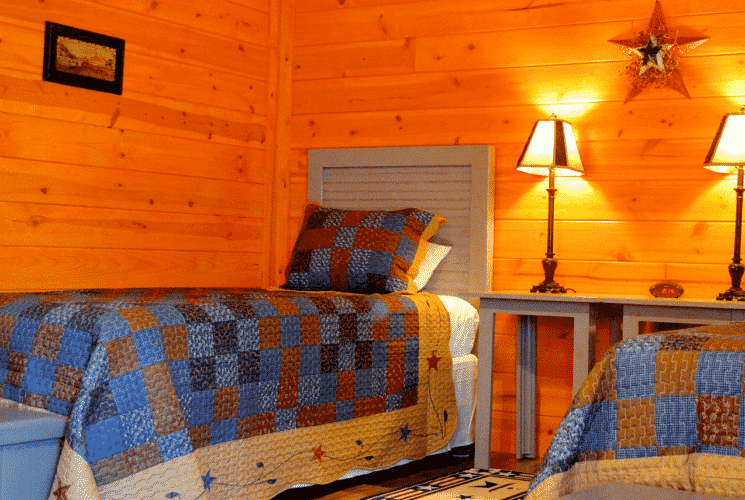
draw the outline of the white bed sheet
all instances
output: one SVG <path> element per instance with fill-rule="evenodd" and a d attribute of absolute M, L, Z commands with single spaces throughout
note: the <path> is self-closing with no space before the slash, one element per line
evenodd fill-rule
<path fill-rule="evenodd" d="M 470 354 L 473 348 L 475 336 L 479 323 L 479 317 L 478 312 L 470 303 L 463 299 L 458 297 L 445 295 L 438 295 L 448 312 L 450 317 L 451 332 L 450 341 L 450 348 L 452 357 L 456 358 Z"/>

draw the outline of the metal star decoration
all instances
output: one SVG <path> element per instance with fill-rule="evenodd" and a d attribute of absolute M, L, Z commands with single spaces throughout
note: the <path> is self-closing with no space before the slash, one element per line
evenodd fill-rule
<path fill-rule="evenodd" d="M 693 35 L 682 36 L 677 32 L 671 34 L 668 30 L 659 0 L 656 0 L 654 9 L 647 30 L 631 38 L 617 38 L 609 41 L 618 45 L 621 50 L 633 59 L 626 65 L 626 71 L 632 81 L 632 85 L 624 102 L 628 102 L 650 86 L 671 88 L 690 98 L 678 66 L 680 57 L 704 43 L 710 37 Z"/>
<path fill-rule="evenodd" d="M 634 51 L 638 56 L 642 58 L 642 63 L 639 72 L 640 75 L 644 74 L 650 68 L 656 69 L 661 71 L 665 71 L 664 62 L 665 55 L 672 49 L 673 45 L 668 43 L 660 46 L 657 42 L 656 37 L 652 33 L 646 46 L 635 48 Z"/>

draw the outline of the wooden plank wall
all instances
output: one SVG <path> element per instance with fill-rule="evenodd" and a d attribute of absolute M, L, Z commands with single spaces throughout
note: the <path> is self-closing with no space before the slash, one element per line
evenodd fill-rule
<path fill-rule="evenodd" d="M 296 0 L 292 124 L 292 199 L 302 200 L 305 191 L 303 168 L 307 148 L 413 145 L 492 144 L 496 147 L 496 180 L 494 288 L 498 290 L 526 290 L 543 279 L 540 261 L 545 251 L 546 181 L 513 169 L 534 122 L 553 113 L 573 123 L 587 175 L 580 181 L 558 181 L 555 249 L 559 262 L 557 281 L 582 293 L 646 294 L 650 285 L 665 278 L 684 285 L 687 297 L 712 298 L 729 286 L 726 268 L 733 254 L 734 181 L 701 168 L 721 117 L 745 104 L 744 7 L 736 0 L 661 0 L 670 31 L 702 34 L 712 38 L 682 58 L 680 66 L 691 100 L 668 88 L 651 89 L 624 105 L 629 83 L 623 71 L 629 59 L 607 40 L 646 29 L 654 6 L 654 0 L 460 0 Z M 544 452 L 554 428 L 571 399 L 571 323 L 547 320 L 539 324 L 539 449 Z M 514 451 L 514 320 L 498 321 L 496 336 L 506 352 L 495 365 L 496 417 L 499 426 L 492 444 L 495 451 Z M 296 227 L 302 202 L 293 203 L 290 222 Z M 547 355 L 560 352 L 560 364 Z"/>
<path fill-rule="evenodd" d="M 40 2 L 0 0 L 0 267 L 0 290 L 30 290 L 87 287 L 171 286 L 259 286 L 271 283 L 273 268 L 272 213 L 276 168 L 277 125 L 280 114 L 276 89 L 282 70 L 278 54 L 289 38 L 282 38 L 277 27 L 283 14 L 277 0 L 45 0 Z M 51 21 L 121 38 L 126 40 L 123 91 L 120 96 L 42 81 L 44 21 Z"/>

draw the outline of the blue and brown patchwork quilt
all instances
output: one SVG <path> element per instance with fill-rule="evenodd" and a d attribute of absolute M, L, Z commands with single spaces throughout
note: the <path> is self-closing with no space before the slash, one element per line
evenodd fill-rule
<path fill-rule="evenodd" d="M 701 327 L 664 333 L 643 335 L 620 343 L 611 348 L 595 366 L 579 390 L 553 438 L 538 475 L 530 487 L 528 500 L 547 500 L 605 484 L 628 483 L 742 498 L 745 494 L 745 386 L 743 375 L 745 360 L 745 322 Z"/>
<path fill-rule="evenodd" d="M 268 498 L 296 483 L 328 483 L 354 468 L 375 469 L 395 464 L 402 458 L 418 459 L 445 446 L 452 436 L 457 419 L 451 374 L 448 313 L 437 297 L 428 293 L 373 295 L 347 293 L 219 289 L 129 289 L 0 295 L 0 397 L 69 417 L 62 454 L 49 499 L 126 499 Z"/>

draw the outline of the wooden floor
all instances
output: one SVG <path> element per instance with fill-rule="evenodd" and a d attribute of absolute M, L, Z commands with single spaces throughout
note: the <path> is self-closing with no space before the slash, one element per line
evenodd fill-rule
<path fill-rule="evenodd" d="M 358 500 L 389 491 L 401 487 L 419 483 L 434 478 L 468 469 L 474 467 L 473 446 L 463 449 L 459 449 L 456 454 L 450 452 L 428 457 L 422 460 L 389 470 L 376 472 L 330 484 L 288 490 L 276 496 L 273 500 Z M 528 459 L 518 460 L 513 455 L 492 453 L 490 467 L 524 472 L 537 473 L 541 463 L 540 459 Z"/>

